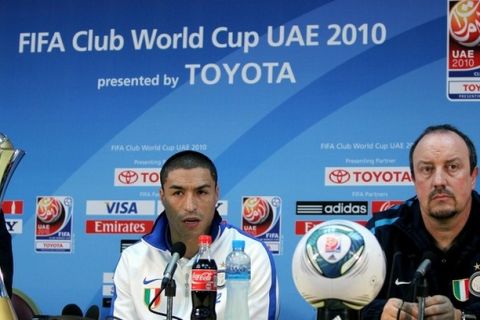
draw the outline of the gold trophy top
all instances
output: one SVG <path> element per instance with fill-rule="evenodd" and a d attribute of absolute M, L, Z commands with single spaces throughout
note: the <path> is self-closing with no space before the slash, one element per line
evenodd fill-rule
<path fill-rule="evenodd" d="M 0 132 L 0 150 L 12 150 L 13 148 L 13 146 L 11 142 L 7 136 Z"/>
<path fill-rule="evenodd" d="M 0 203 L 2 202 L 5 191 L 10 179 L 18 164 L 24 155 L 26 153 L 22 150 L 18 149 L 14 149 L 13 145 L 6 135 L 0 132 Z"/>

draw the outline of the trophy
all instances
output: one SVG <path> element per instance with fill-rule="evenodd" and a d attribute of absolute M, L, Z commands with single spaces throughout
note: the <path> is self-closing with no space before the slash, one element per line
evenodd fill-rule
<path fill-rule="evenodd" d="M 0 133 L 0 205 L 2 203 L 6 188 L 18 164 L 21 160 L 25 153 L 23 150 L 18 149 L 14 149 L 13 145 L 6 135 Z"/>
<path fill-rule="evenodd" d="M 15 149 L 9 139 L 4 134 L 0 133 L 0 209 L 1 207 L 6 188 L 15 169 L 25 153 L 23 150 Z M 3 280 L 3 274 L 0 269 L 0 319 L 11 320 L 18 320 L 17 316 L 15 312 L 11 301 L 6 290 Z M 0 211 L 0 215 L 4 213 Z"/>
<path fill-rule="evenodd" d="M 5 320 L 18 320 L 17 316 L 14 309 L 13 305 L 9 297 L 3 281 L 3 274 L 0 269 L 0 319 Z"/>

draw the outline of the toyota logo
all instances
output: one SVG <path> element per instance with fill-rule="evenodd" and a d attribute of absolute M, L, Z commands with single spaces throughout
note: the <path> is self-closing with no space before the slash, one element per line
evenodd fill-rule
<path fill-rule="evenodd" d="M 138 179 L 139 176 L 138 175 L 135 171 L 131 170 L 126 170 L 119 173 L 118 178 L 119 181 L 124 184 L 131 184 L 135 183 Z"/>
<path fill-rule="evenodd" d="M 332 171 L 329 175 L 329 180 L 334 183 L 338 184 L 342 184 L 345 183 L 350 180 L 350 173 L 345 170 L 341 169 L 339 169 Z"/>

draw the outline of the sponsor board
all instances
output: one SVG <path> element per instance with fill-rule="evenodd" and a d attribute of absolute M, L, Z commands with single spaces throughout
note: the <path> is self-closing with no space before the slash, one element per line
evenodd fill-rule
<path fill-rule="evenodd" d="M 119 187 L 160 187 L 160 168 L 115 168 L 114 173 L 114 186 Z"/>
<path fill-rule="evenodd" d="M 35 228 L 35 248 L 36 252 L 49 253 L 71 253 L 73 248 L 72 244 L 73 238 L 72 234 L 73 212 L 73 198 L 68 196 L 37 196 L 35 215 L 36 215 Z"/>
<path fill-rule="evenodd" d="M 113 272 L 105 272 L 103 273 L 102 292 L 102 297 L 103 295 L 102 302 L 102 307 L 106 308 L 110 308 L 111 304 L 111 302 L 114 292 L 114 284 L 113 280 L 114 274 Z"/>
<path fill-rule="evenodd" d="M 410 173 L 410 167 L 325 167 L 325 180 L 324 182 L 326 186 L 408 186 L 413 185 Z"/>
<path fill-rule="evenodd" d="M 150 220 L 86 220 L 86 233 L 89 234 L 144 234 L 150 231 L 153 227 L 154 221 Z"/>
<path fill-rule="evenodd" d="M 296 214 L 299 215 L 368 215 L 368 201 L 296 201 Z"/>
<path fill-rule="evenodd" d="M 1 204 L 1 208 L 3 213 L 5 217 L 5 224 L 7 231 L 11 234 L 23 234 L 23 219 L 17 219 L 9 218 L 14 216 L 18 217 L 23 218 L 23 200 L 4 200 Z"/>
<path fill-rule="evenodd" d="M 325 221 L 296 221 L 295 224 L 295 234 L 298 235 L 304 235 L 317 225 Z M 366 225 L 367 221 L 361 220 L 359 221 L 354 221 L 364 226 Z"/>
<path fill-rule="evenodd" d="M 88 200 L 86 203 L 86 215 L 104 215 L 108 216 L 115 215 L 127 215 L 144 216 L 148 216 L 155 215 L 155 201 L 151 200 L 138 200 L 134 201 L 130 200 Z"/>
<path fill-rule="evenodd" d="M 121 239 L 120 242 L 120 253 L 127 248 L 132 245 L 139 241 L 141 239 Z"/>
<path fill-rule="evenodd" d="M 4 215 L 8 215 L 23 214 L 23 201 L 21 200 L 4 200 L 1 205 L 2 211 Z"/>
<path fill-rule="evenodd" d="M 35 244 L 35 248 L 37 252 L 71 252 L 72 250 L 72 242 L 70 241 L 51 241 L 45 240 L 47 241 L 37 241 Z"/>
<path fill-rule="evenodd" d="M 226 200 L 219 200 L 216 205 L 216 208 L 219 213 L 222 217 L 226 217 L 228 214 L 228 201 Z"/>
<path fill-rule="evenodd" d="M 463 0 L 448 0 L 447 45 L 447 95 L 449 100 L 454 101 L 480 101 L 480 96 L 480 2 L 476 0 L 469 1 Z"/>
<path fill-rule="evenodd" d="M 22 234 L 23 232 L 23 220 L 21 219 L 7 219 L 9 218 L 5 219 L 5 224 L 7 231 L 11 234 Z"/>
<path fill-rule="evenodd" d="M 404 201 L 398 200 L 388 200 L 384 201 L 372 201 L 372 213 L 376 213 L 378 212 L 385 211 L 397 205 L 404 203 Z"/>
<path fill-rule="evenodd" d="M 102 285 L 102 293 L 103 297 L 107 297 L 111 298 L 113 295 L 114 289 L 114 285 L 112 284 L 106 284 Z"/>
<path fill-rule="evenodd" d="M 157 201 L 157 215 L 160 215 L 165 209 L 161 200 Z"/>
<path fill-rule="evenodd" d="M 242 230 L 263 241 L 273 254 L 280 254 L 280 229 L 282 202 L 281 198 L 277 196 L 245 196 L 242 200 Z"/>

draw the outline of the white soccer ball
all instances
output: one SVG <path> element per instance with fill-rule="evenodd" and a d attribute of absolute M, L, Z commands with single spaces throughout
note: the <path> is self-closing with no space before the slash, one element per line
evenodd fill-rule
<path fill-rule="evenodd" d="M 358 310 L 372 301 L 379 292 L 384 282 L 386 273 L 386 262 L 384 253 L 374 235 L 367 229 L 358 223 L 346 220 L 330 220 L 317 225 L 304 235 L 298 244 L 294 253 L 292 264 L 293 279 L 297 289 L 304 299 L 315 308 L 324 308 L 326 300 L 338 300 L 348 308 Z"/>

